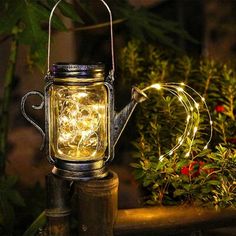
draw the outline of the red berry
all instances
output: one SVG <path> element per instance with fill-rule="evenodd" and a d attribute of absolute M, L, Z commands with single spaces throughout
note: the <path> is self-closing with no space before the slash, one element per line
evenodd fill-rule
<path fill-rule="evenodd" d="M 215 111 L 219 113 L 221 113 L 225 111 L 225 109 L 223 105 L 218 105 L 215 107 Z"/>

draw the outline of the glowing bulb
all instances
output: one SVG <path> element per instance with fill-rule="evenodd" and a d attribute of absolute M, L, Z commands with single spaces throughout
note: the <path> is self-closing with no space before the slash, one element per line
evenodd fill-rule
<path fill-rule="evenodd" d="M 190 109 L 192 111 L 195 109 L 191 106 Z"/>
<path fill-rule="evenodd" d="M 202 96 L 201 99 L 204 103 L 205 99 L 204 96 L 203 98 Z"/>
<path fill-rule="evenodd" d="M 74 116 L 78 115 L 77 114 L 76 110 L 72 110 L 74 111 L 71 111 L 71 115 Z"/>
<path fill-rule="evenodd" d="M 76 119 L 71 119 L 71 124 L 74 126 L 76 126 L 77 122 Z"/>
<path fill-rule="evenodd" d="M 60 120 L 61 120 L 61 122 L 65 123 L 69 121 L 67 116 L 62 116 Z"/>
<path fill-rule="evenodd" d="M 151 87 L 156 89 L 159 90 L 162 88 L 160 84 L 158 83 L 156 84 L 151 85 Z"/>
<path fill-rule="evenodd" d="M 198 129 L 199 128 L 195 126 L 193 132 L 195 135 L 196 133 Z"/>
<path fill-rule="evenodd" d="M 82 139 L 86 137 L 86 135 L 87 137 L 90 132 L 91 131 L 83 131 L 81 132 L 82 138 Z"/>
<path fill-rule="evenodd" d="M 169 155 L 173 155 L 173 151 L 171 151 L 170 150 Z"/>
<path fill-rule="evenodd" d="M 190 152 L 187 152 L 185 156 L 185 157 L 189 157 L 190 156 Z"/>
<path fill-rule="evenodd" d="M 191 118 L 191 116 L 189 114 L 187 117 L 187 122 L 189 122 Z"/>
<path fill-rule="evenodd" d="M 159 161 L 161 161 L 161 163 L 164 159 L 164 155 L 162 155 L 159 157 Z"/>
<path fill-rule="evenodd" d="M 184 140 L 183 140 L 181 136 L 178 140 L 180 145 L 182 145 Z"/>
<path fill-rule="evenodd" d="M 211 125 L 213 125 L 213 121 L 211 119 L 210 124 Z"/>
<path fill-rule="evenodd" d="M 88 94 L 84 92 L 80 92 L 80 93 L 73 94 L 72 97 L 73 99 L 77 99 L 84 98 L 88 96 Z"/>
<path fill-rule="evenodd" d="M 204 150 L 208 149 L 208 148 L 207 144 L 204 148 Z"/>
<path fill-rule="evenodd" d="M 183 88 L 179 87 L 176 89 L 180 92 L 183 92 L 184 91 Z"/>
<path fill-rule="evenodd" d="M 197 109 L 199 108 L 199 104 L 197 103 L 195 103 L 196 110 Z"/>
<path fill-rule="evenodd" d="M 67 141 L 71 138 L 72 134 L 68 132 L 66 133 L 61 133 L 60 138 L 59 136 L 59 141 L 63 141 L 61 142 L 66 141 Z"/>

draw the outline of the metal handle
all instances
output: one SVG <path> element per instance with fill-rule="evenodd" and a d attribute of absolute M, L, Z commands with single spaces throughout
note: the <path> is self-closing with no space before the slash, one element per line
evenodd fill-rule
<path fill-rule="evenodd" d="M 32 105 L 32 108 L 36 110 L 38 110 L 43 109 L 45 102 L 44 103 L 44 98 L 43 94 L 37 91 L 31 91 L 24 96 L 21 101 L 21 110 L 23 115 L 26 119 L 29 122 L 41 133 L 42 137 L 42 143 L 40 149 L 41 151 L 44 147 L 45 143 L 45 133 L 42 128 L 38 125 L 36 123 L 31 117 L 26 114 L 25 107 L 25 103 L 28 97 L 33 95 L 34 96 L 39 96 L 42 100 L 41 104 L 37 105 Z"/>
<path fill-rule="evenodd" d="M 110 30 L 111 44 L 111 48 L 112 66 L 112 70 L 110 71 L 110 75 L 114 78 L 115 67 L 114 50 L 114 45 L 113 28 L 113 20 L 112 13 L 108 5 L 104 0 L 100 0 L 104 5 L 108 11 L 109 12 L 110 22 Z M 54 6 L 51 11 L 49 19 L 49 25 L 48 34 L 49 32 L 48 41 L 48 50 L 47 67 L 47 72 L 50 73 L 50 64 L 51 46 L 51 28 L 52 18 L 55 10 L 59 4 L 62 0 L 59 0 Z"/>

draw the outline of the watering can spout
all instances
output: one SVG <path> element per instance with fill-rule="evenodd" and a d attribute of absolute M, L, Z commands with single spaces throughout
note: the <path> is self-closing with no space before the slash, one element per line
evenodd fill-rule
<path fill-rule="evenodd" d="M 116 145 L 121 135 L 133 112 L 138 103 L 140 103 L 144 101 L 148 98 L 146 94 L 143 91 L 136 87 L 133 87 L 132 90 L 132 98 L 129 104 L 126 105 L 120 112 L 115 115 L 114 120 L 114 145 Z"/>

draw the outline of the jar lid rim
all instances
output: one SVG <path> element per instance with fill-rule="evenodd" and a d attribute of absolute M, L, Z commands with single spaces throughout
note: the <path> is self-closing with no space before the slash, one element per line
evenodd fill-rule
<path fill-rule="evenodd" d="M 91 64 L 85 64 L 69 63 L 60 63 L 62 62 L 53 64 L 53 71 L 56 70 L 66 70 L 70 71 L 81 70 L 88 70 L 99 69 L 104 70 L 105 68 L 105 67 L 103 63 Z"/>
<path fill-rule="evenodd" d="M 104 77 L 105 72 L 105 68 L 104 64 L 100 63 L 94 64 L 85 64 L 67 63 L 55 63 L 57 64 L 53 64 L 52 71 L 53 76 L 58 77 L 67 77 L 71 76 L 81 78 L 88 78 L 95 77 L 93 78 L 100 77 Z"/>

